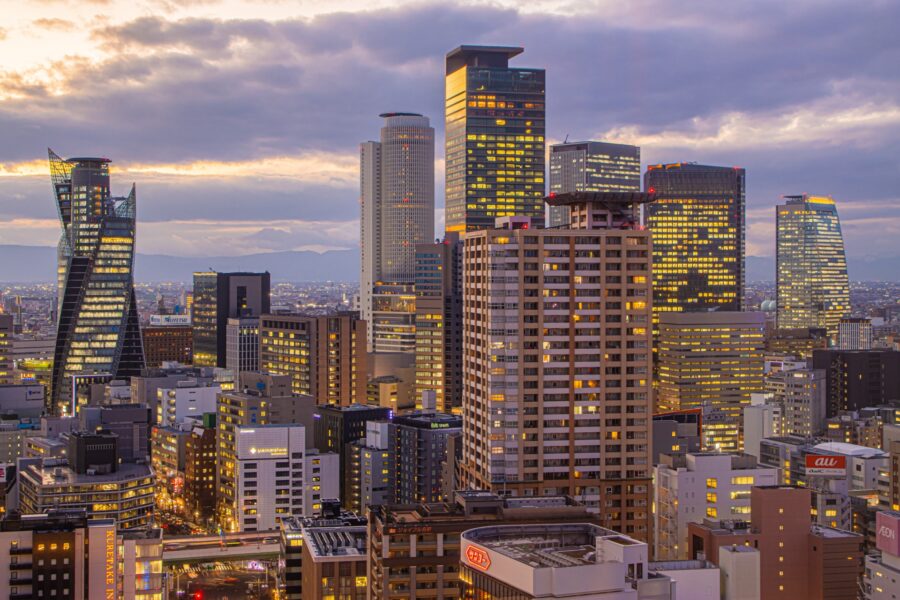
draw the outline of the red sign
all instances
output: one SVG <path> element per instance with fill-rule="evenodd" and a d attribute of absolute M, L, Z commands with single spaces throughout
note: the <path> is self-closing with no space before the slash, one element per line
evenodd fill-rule
<path fill-rule="evenodd" d="M 805 458 L 806 460 L 806 474 L 816 476 L 841 476 L 846 475 L 846 457 L 841 455 L 819 455 L 807 454 Z"/>
<path fill-rule="evenodd" d="M 491 564 L 490 556 L 486 551 L 470 544 L 466 549 L 465 555 L 468 563 L 471 566 L 482 571 L 487 571 Z"/>
<path fill-rule="evenodd" d="M 876 513 L 876 547 L 883 552 L 896 556 L 900 555 L 900 515 L 894 512 L 880 511 Z"/>

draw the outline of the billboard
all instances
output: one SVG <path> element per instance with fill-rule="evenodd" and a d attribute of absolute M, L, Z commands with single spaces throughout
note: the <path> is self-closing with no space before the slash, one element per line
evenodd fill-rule
<path fill-rule="evenodd" d="M 486 571 L 490 568 L 491 562 L 490 556 L 486 550 L 477 547 L 473 545 L 468 545 L 464 554 L 466 561 L 470 566 L 482 571 Z"/>
<path fill-rule="evenodd" d="M 900 513 L 880 511 L 876 513 L 876 547 L 883 552 L 896 556 L 900 555 Z"/>
<path fill-rule="evenodd" d="M 846 456 L 840 455 L 823 455 L 807 454 L 805 458 L 806 460 L 806 472 L 807 476 L 846 476 Z"/>
<path fill-rule="evenodd" d="M 150 315 L 150 326 L 191 326 L 191 317 L 187 315 Z"/>

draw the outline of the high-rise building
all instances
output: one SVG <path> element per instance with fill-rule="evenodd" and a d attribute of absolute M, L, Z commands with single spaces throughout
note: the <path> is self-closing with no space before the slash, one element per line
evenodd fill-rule
<path fill-rule="evenodd" d="M 871 350 L 817 350 L 813 352 L 812 367 L 826 371 L 827 407 L 827 416 L 831 417 L 836 415 L 841 411 L 857 411 L 863 408 L 895 403 L 900 399 L 900 351 L 883 349 Z"/>
<path fill-rule="evenodd" d="M 404 504 L 420 502 L 428 503 L 449 500 L 443 496 L 441 467 L 447 456 L 447 441 L 449 436 L 461 431 L 462 420 L 459 416 L 440 413 L 422 412 L 403 416 L 395 416 L 390 426 L 395 459 L 395 469 L 396 503 Z"/>
<path fill-rule="evenodd" d="M 873 336 L 872 321 L 866 318 L 842 318 L 839 322 L 838 329 L 837 348 L 844 350 L 868 350 L 872 349 Z"/>
<path fill-rule="evenodd" d="M 193 331 L 191 325 L 167 325 L 155 326 L 151 325 L 141 329 L 142 338 L 146 362 L 146 366 L 150 368 L 158 368 L 165 362 L 177 362 L 183 364 L 191 364 L 193 355 L 192 351 L 193 341 Z"/>
<path fill-rule="evenodd" d="M 417 405 L 421 407 L 423 393 L 434 392 L 435 408 L 441 412 L 459 412 L 461 408 L 462 366 L 462 291 L 461 245 L 458 233 L 449 233 L 442 242 L 417 245 L 416 250 L 415 302 L 416 306 L 415 330 L 416 340 L 415 379 Z"/>
<path fill-rule="evenodd" d="M 12 346 L 12 336 L 14 332 L 14 315 L 0 314 L 0 385 L 10 384 L 15 383 L 13 371 Z"/>
<path fill-rule="evenodd" d="M 825 328 L 832 340 L 836 340 L 839 320 L 850 312 L 849 283 L 843 239 L 835 201 L 829 197 L 799 195 L 784 197 L 785 203 L 777 206 L 776 235 L 776 284 L 777 328 Z"/>
<path fill-rule="evenodd" d="M 661 313 L 659 323 L 658 352 L 659 385 L 657 403 L 660 412 L 675 411 L 698 408 L 703 410 L 703 449 L 735 453 L 741 449 L 740 433 L 743 407 L 750 404 L 751 393 L 763 391 L 764 341 L 765 315 L 759 312 L 745 313 L 726 311 L 697 313 Z"/>
<path fill-rule="evenodd" d="M 344 480 L 344 503 L 352 512 L 361 513 L 371 504 L 389 504 L 395 502 L 395 483 L 396 477 L 394 445 L 390 437 L 390 421 L 367 421 L 366 426 L 366 436 L 347 445 L 346 463 L 342 465 Z"/>
<path fill-rule="evenodd" d="M 637 226 L 637 208 L 650 197 L 641 193 L 583 192 L 548 197 L 549 204 L 571 207 L 571 229 L 531 229 L 529 218 L 513 217 L 498 220 L 498 228 L 467 233 L 464 246 L 463 445 L 461 467 L 462 484 L 467 488 L 526 495 L 567 494 L 600 511 L 603 525 L 646 539 L 649 533 L 651 381 L 651 341 L 650 232 Z"/>
<path fill-rule="evenodd" d="M 193 335 L 193 365 L 226 368 L 226 340 L 228 318 L 234 318 L 259 316 L 270 311 L 270 276 L 269 272 L 259 273 L 240 272 L 230 273 L 210 272 L 194 272 L 193 306 L 192 311 Z"/>
<path fill-rule="evenodd" d="M 133 185 L 128 198 L 114 197 L 110 194 L 109 158 L 84 158 L 62 159 L 50 150 L 49 155 L 51 177 L 62 229 L 58 250 L 58 294 L 59 314 L 53 365 L 52 388 L 48 398 L 48 414 L 74 414 L 72 376 L 83 373 L 108 373 L 120 378 L 140 374 L 144 361 L 133 281 L 136 195 Z"/>
<path fill-rule="evenodd" d="M 655 317 L 667 312 L 699 312 L 713 310 L 742 311 L 745 279 L 745 170 L 740 168 L 709 166 L 686 163 L 650 165 L 644 176 L 644 191 L 655 195 L 655 201 L 646 206 L 646 223 L 653 233 L 653 288 Z"/>
<path fill-rule="evenodd" d="M 378 353 L 396 353 L 411 354 L 415 353 L 416 337 L 415 322 L 416 316 L 414 283 L 394 283 L 378 282 L 371 289 L 370 299 L 371 309 L 365 322 L 372 335 L 371 351 Z"/>
<path fill-rule="evenodd" d="M 180 381 L 172 388 L 158 388 L 157 393 L 157 410 L 154 422 L 163 426 L 179 427 L 187 418 L 201 418 L 203 414 L 216 411 L 217 395 L 223 390 L 217 385 L 197 382 L 196 380 Z"/>
<path fill-rule="evenodd" d="M 364 402 L 366 397 L 367 356 L 365 348 L 365 324 L 355 312 L 341 312 L 323 316 L 265 314 L 260 320 L 260 346 L 259 367 L 263 372 L 290 376 L 293 393 L 313 396 L 318 404 L 332 404 L 349 405 L 355 402 Z"/>
<path fill-rule="evenodd" d="M 773 396 L 769 402 L 780 406 L 780 410 L 783 420 L 781 427 L 783 435 L 792 435 L 811 438 L 823 435 L 825 431 L 826 408 L 827 404 L 826 383 L 826 371 L 819 369 L 804 368 L 781 370 L 765 377 L 765 391 Z"/>
<path fill-rule="evenodd" d="M 549 190 L 550 194 L 591 191 L 608 192 L 639 192 L 641 184 L 640 148 L 636 146 L 594 141 L 555 144 L 551 146 L 550 157 Z M 548 218 L 549 227 L 569 226 L 569 211 L 567 205 L 549 207 Z"/>
<path fill-rule="evenodd" d="M 259 317 L 258 317 L 229 318 L 226 327 L 226 363 L 225 368 L 232 372 L 236 381 L 242 372 L 259 370 Z"/>
<path fill-rule="evenodd" d="M 494 227 L 495 217 L 519 215 L 529 217 L 533 222 L 542 224 L 544 220 L 545 124 L 545 71 L 541 69 L 509 67 L 509 60 L 523 52 L 523 47 L 461 46 L 447 53 L 445 85 L 446 227 L 447 232 L 463 232 Z"/>
<path fill-rule="evenodd" d="M 206 523 L 214 517 L 216 504 L 216 472 L 217 468 L 216 449 L 216 413 L 204 414 L 201 423 L 193 427 L 190 435 L 185 444 L 185 462 L 184 485 L 186 512 L 194 523 Z"/>
<path fill-rule="evenodd" d="M 372 296 L 385 294 L 388 290 L 383 289 L 376 295 L 374 288 L 408 285 L 415 281 L 415 245 L 434 240 L 434 129 L 430 126 L 428 118 L 416 113 L 385 113 L 379 116 L 385 119 L 379 142 L 371 141 L 361 144 L 360 154 L 361 218 L 361 249 L 360 304 L 362 317 L 367 323 L 367 350 L 379 352 L 413 351 L 409 344 L 400 349 L 396 348 L 396 337 L 388 336 L 384 341 L 376 329 L 376 299 Z M 412 325 L 412 310 L 407 307 L 408 322 Z"/>

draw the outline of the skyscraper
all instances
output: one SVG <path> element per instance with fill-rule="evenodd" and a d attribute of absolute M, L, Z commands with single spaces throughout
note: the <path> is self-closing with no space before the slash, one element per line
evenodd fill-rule
<path fill-rule="evenodd" d="M 269 272 L 259 273 L 236 272 L 230 273 L 209 272 L 194 272 L 194 283 L 192 316 L 193 324 L 193 365 L 226 368 L 226 343 L 228 318 L 257 317 L 270 311 L 270 276 Z"/>
<path fill-rule="evenodd" d="M 545 115 L 545 73 L 543 69 L 509 68 L 509 59 L 523 53 L 523 47 L 461 46 L 447 53 L 445 88 L 446 162 L 446 231 L 463 232 L 494 227 L 494 218 L 515 215 L 526 216 L 542 224 L 544 219 Z"/>
<path fill-rule="evenodd" d="M 840 318 L 848 316 L 850 308 L 849 284 L 843 239 L 835 201 L 829 197 L 799 195 L 785 197 L 786 203 L 777 206 L 776 254 L 777 270 L 776 294 L 777 308 L 776 322 L 778 329 L 824 327 L 832 340 L 836 339 Z"/>
<path fill-rule="evenodd" d="M 73 414 L 72 376 L 81 373 L 105 373 L 118 377 L 139 375 L 144 361 L 133 282 L 136 195 L 134 185 L 127 199 L 110 195 L 109 158 L 75 158 L 64 160 L 49 149 L 50 173 L 62 229 L 58 250 L 58 283 L 59 313 L 51 390 L 47 408 L 49 414 Z"/>
<path fill-rule="evenodd" d="M 397 297 L 411 296 L 415 275 L 415 245 L 434 240 L 434 132 L 427 117 L 414 113 L 385 113 L 379 116 L 385 119 L 379 142 L 365 141 L 360 147 L 361 251 L 360 298 L 362 317 L 367 323 L 367 350 L 379 352 L 414 352 L 414 310 L 409 310 L 392 301 Z M 387 324 L 382 333 L 376 331 L 379 320 L 374 313 L 379 311 L 386 314 L 380 319 Z"/>
<path fill-rule="evenodd" d="M 551 147 L 550 160 L 549 193 L 593 191 L 636 191 L 640 191 L 641 180 L 640 161 L 640 148 L 636 146 L 593 141 L 556 144 Z M 549 217 L 549 226 L 553 227 L 569 225 L 569 208 L 565 206 L 551 206 L 548 211 Z"/>
<path fill-rule="evenodd" d="M 700 312 L 713 310 L 742 311 L 745 279 L 745 170 L 740 168 L 709 166 L 686 163 L 651 165 L 645 174 L 645 191 L 656 195 L 656 201 L 647 206 L 647 224 L 653 233 L 653 271 L 654 317 L 666 312 Z"/>
<path fill-rule="evenodd" d="M 604 525 L 646 539 L 649 534 L 651 395 L 651 341 L 650 232 L 638 226 L 637 207 L 651 198 L 642 193 L 582 192 L 557 195 L 548 199 L 549 203 L 570 205 L 572 228 L 533 230 L 527 217 L 508 217 L 495 228 L 466 234 L 464 243 L 463 366 L 463 442 L 461 474 L 465 488 L 534 496 L 568 494 L 598 510 Z"/>

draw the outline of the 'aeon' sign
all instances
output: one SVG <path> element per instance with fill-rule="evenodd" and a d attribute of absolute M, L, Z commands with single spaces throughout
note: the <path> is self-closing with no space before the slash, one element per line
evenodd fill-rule
<path fill-rule="evenodd" d="M 896 556 L 900 555 L 900 515 L 880 511 L 876 512 L 876 547 L 880 550 L 889 554 Z"/>
<path fill-rule="evenodd" d="M 841 476 L 846 475 L 846 457 L 841 455 L 819 455 L 807 454 L 805 458 L 806 460 L 806 474 L 816 476 Z"/>
<path fill-rule="evenodd" d="M 491 564 L 490 556 L 486 551 L 473 545 L 469 545 L 466 549 L 465 556 L 469 565 L 482 571 L 487 571 Z"/>

